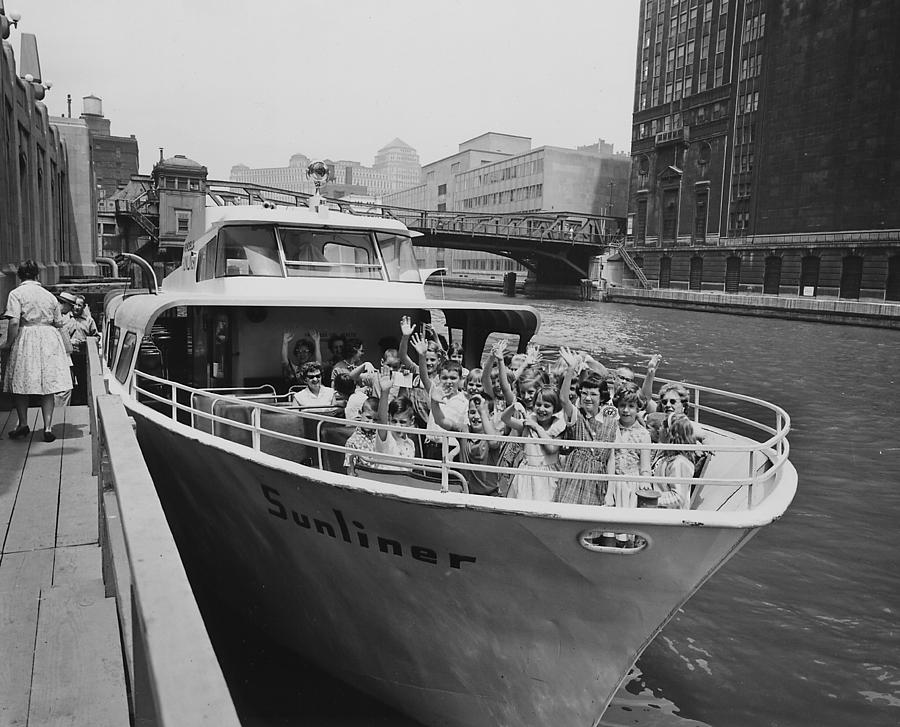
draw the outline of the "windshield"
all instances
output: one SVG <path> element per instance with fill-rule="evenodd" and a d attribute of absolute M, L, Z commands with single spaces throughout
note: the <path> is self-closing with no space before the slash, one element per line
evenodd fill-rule
<path fill-rule="evenodd" d="M 314 230 L 299 228 L 279 228 L 278 232 L 282 243 L 288 276 L 383 279 L 381 267 L 369 232 Z"/>
<path fill-rule="evenodd" d="M 283 276 L 276 241 L 271 227 L 263 225 L 224 226 L 219 233 L 218 239 L 201 249 L 202 261 L 201 267 L 206 268 L 211 261 L 215 267 L 215 277 L 236 276 Z M 210 276 L 204 275 L 201 279 Z"/>
<path fill-rule="evenodd" d="M 422 282 L 417 262 L 414 256 L 411 238 L 389 233 L 376 232 L 376 238 L 384 260 L 389 280 L 397 282 L 413 282 L 418 283 Z"/>

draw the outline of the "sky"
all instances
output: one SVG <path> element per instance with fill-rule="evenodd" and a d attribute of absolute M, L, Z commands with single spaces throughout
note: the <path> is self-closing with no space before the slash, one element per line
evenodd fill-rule
<path fill-rule="evenodd" d="M 531 137 L 533 145 L 573 147 L 603 139 L 625 152 L 630 146 L 639 0 L 348 0 L 313 2 L 306 0 L 196 0 L 137 2 L 130 0 L 3 0 L 7 14 L 18 11 L 23 17 L 10 39 L 18 58 L 18 37 L 23 31 L 37 36 L 43 79 L 54 84 L 44 100 L 52 115 L 66 115 L 66 94 L 72 94 L 72 116 L 80 116 L 83 96 L 99 95 L 113 135 L 138 137 L 141 173 L 149 173 L 163 147 L 166 158 L 180 153 L 207 166 L 210 179 L 227 179 L 234 163 L 257 167 L 286 166 L 291 155 L 300 151 L 310 157 L 355 160 L 370 167 L 376 151 L 398 136 L 416 149 L 423 165 L 455 153 L 459 143 L 490 130 Z"/>

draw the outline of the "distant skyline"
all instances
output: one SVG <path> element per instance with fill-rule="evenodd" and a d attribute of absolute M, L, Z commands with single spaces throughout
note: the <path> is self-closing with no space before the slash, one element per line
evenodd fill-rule
<path fill-rule="evenodd" d="M 72 94 L 72 117 L 82 114 L 82 96 L 99 95 L 113 135 L 135 135 L 140 146 L 140 172 L 149 172 L 163 147 L 166 158 L 181 153 L 207 166 L 211 178 L 227 179 L 233 164 L 261 167 L 286 166 L 291 154 L 354 160 L 370 166 L 378 149 L 398 137 L 416 149 L 423 165 L 457 152 L 458 143 L 490 130 L 532 137 L 533 145 L 578 146 L 604 139 L 621 152 L 630 148 L 639 0 L 562 0 L 553 4 L 531 0 L 448 0 L 439 4 L 412 0 L 329 3 L 275 0 L 257 3 L 161 0 L 151 5 L 97 0 L 82 4 L 52 0 L 5 0 L 6 12 L 21 12 L 22 22 L 9 38 L 19 62 L 19 33 L 28 32 L 37 35 L 43 78 L 54 83 L 44 102 L 53 116 L 66 115 L 66 94 Z"/>

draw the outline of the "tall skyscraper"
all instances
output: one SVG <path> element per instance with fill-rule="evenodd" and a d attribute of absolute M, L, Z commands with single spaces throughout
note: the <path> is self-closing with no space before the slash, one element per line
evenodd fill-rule
<path fill-rule="evenodd" d="M 647 276 L 659 286 L 701 289 L 900 299 L 900 152 L 900 54 L 896 53 L 900 6 L 895 0 L 641 0 L 634 101 L 631 186 L 629 205 L 630 239 L 638 249 Z"/>

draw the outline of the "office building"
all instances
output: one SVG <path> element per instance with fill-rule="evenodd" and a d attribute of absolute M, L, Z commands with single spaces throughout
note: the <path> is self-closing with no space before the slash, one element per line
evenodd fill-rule
<path fill-rule="evenodd" d="M 820 0 L 642 0 L 636 64 L 629 213 L 629 242 L 650 283 L 663 287 L 900 300 L 900 193 L 898 160 L 900 57 L 896 52 L 898 8 L 894 0 Z"/>
<path fill-rule="evenodd" d="M 626 154 L 615 154 L 612 145 L 600 140 L 595 144 L 572 149 L 550 146 L 532 148 L 532 138 L 495 132 L 488 132 L 461 143 L 457 153 L 423 166 L 423 184 L 385 197 L 385 204 L 431 210 L 478 214 L 543 213 L 574 213 L 625 217 L 630 159 Z M 452 277 L 494 280 L 500 280 L 505 272 L 516 269 L 523 278 L 526 270 L 511 260 L 483 252 L 449 250 L 421 251 L 426 267 L 446 267 Z"/>
<path fill-rule="evenodd" d="M 326 196 L 343 197 L 350 195 L 368 197 L 370 201 L 378 201 L 383 195 L 419 184 L 421 172 L 418 154 L 412 147 L 399 139 L 395 139 L 377 151 L 373 166 L 367 167 L 357 161 L 322 159 L 329 170 L 328 182 L 322 191 Z M 242 163 L 231 167 L 230 181 L 251 183 L 311 194 L 315 191 L 314 185 L 306 176 L 306 169 L 311 162 L 319 160 L 298 152 L 292 156 L 287 167 L 263 168 L 251 168 Z"/>

